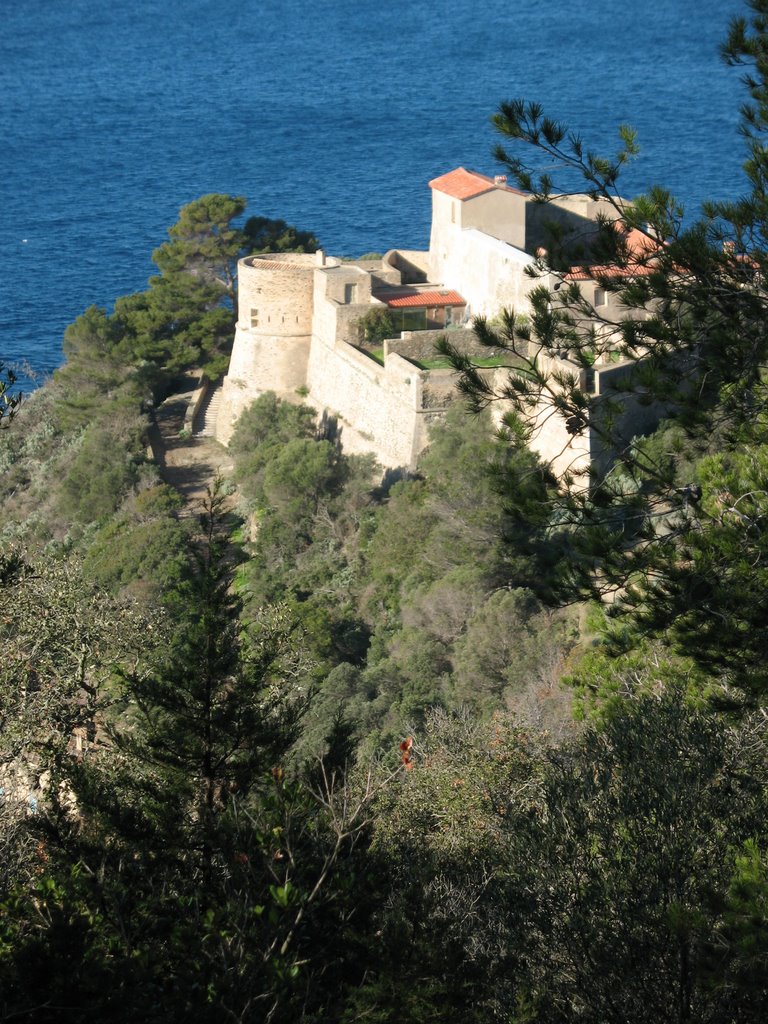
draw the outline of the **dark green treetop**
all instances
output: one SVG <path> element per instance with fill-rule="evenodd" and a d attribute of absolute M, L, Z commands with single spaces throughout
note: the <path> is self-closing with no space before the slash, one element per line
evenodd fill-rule
<path fill-rule="evenodd" d="M 19 395 L 13 395 L 8 391 L 16 382 L 16 376 L 12 370 L 6 368 L 2 362 L 0 362 L 0 424 L 3 419 L 10 420 L 18 406 L 20 405 L 21 399 Z"/>
<path fill-rule="evenodd" d="M 319 245 L 310 233 L 300 231 L 282 221 L 272 221 L 262 217 L 250 218 L 242 228 L 235 223 L 245 212 L 246 200 L 242 197 L 214 193 L 205 195 L 181 208 L 178 221 L 169 230 L 169 240 L 154 250 L 153 259 L 161 274 L 150 278 L 148 290 L 117 300 L 114 317 L 121 335 L 120 349 L 121 355 L 153 360 L 174 370 L 200 364 L 213 378 L 225 370 L 236 318 L 237 302 L 237 260 L 253 251 L 273 249 L 281 251 L 314 251 Z"/>

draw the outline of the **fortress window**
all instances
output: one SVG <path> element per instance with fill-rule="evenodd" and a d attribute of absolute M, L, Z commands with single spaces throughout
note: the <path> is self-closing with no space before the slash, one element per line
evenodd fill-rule
<path fill-rule="evenodd" d="M 257 327 L 259 323 L 258 314 L 258 309 L 251 308 L 250 313 L 250 324 L 251 328 Z"/>
<path fill-rule="evenodd" d="M 357 300 L 357 284 L 344 284 L 344 304 L 354 304 Z"/>
<path fill-rule="evenodd" d="M 597 307 L 599 306 L 603 306 L 607 304 L 607 295 L 605 289 L 601 288 L 596 288 L 595 291 L 594 305 Z"/>
<path fill-rule="evenodd" d="M 398 331 L 415 331 L 427 329 L 427 308 L 412 310 L 414 309 L 391 310 L 394 327 Z"/>

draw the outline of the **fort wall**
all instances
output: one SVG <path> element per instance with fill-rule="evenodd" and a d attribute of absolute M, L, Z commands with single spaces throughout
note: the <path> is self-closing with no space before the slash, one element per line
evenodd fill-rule
<path fill-rule="evenodd" d="M 526 248 L 526 213 L 531 203 L 529 197 L 512 189 L 494 186 L 486 192 L 474 197 L 470 203 L 463 203 L 461 210 L 461 225 L 464 230 L 474 229 L 522 250 Z"/>
<path fill-rule="evenodd" d="M 342 264 L 338 269 L 316 274 L 313 285 L 314 335 L 331 347 L 336 340 L 357 341 L 357 322 L 374 306 L 382 304 L 373 299 L 371 293 L 371 275 L 354 266 Z"/>
<path fill-rule="evenodd" d="M 452 248 L 442 260 L 439 280 L 448 281 L 466 299 L 468 311 L 473 315 L 494 316 L 503 307 L 514 308 L 516 312 L 525 313 L 530 309 L 528 294 L 536 285 L 543 283 L 527 276 L 525 269 L 535 261 L 532 256 L 478 230 L 472 229 L 455 234 Z"/>
<path fill-rule="evenodd" d="M 590 446 L 593 465 L 598 472 L 605 472 L 615 460 L 619 450 L 629 445 L 634 437 L 651 432 L 663 417 L 670 414 L 670 405 L 654 400 L 650 392 L 637 385 L 637 364 L 630 361 L 596 369 L 594 387 L 595 400 L 591 415 Z M 601 421 L 610 417 L 610 435 L 615 440 L 611 448 L 606 446 L 599 432 Z"/>
<path fill-rule="evenodd" d="M 563 417 L 553 414 L 551 402 L 542 400 L 529 413 L 529 426 L 531 430 L 530 446 L 545 462 L 549 462 L 557 475 L 562 476 L 567 472 L 579 474 L 589 471 L 592 458 L 592 439 L 588 431 L 574 435 L 569 432 Z M 586 390 L 588 382 L 585 374 L 571 363 L 557 358 L 539 354 L 537 358 L 537 366 L 547 375 L 557 374 L 564 379 L 570 379 Z M 492 405 L 491 410 L 493 422 L 497 427 L 501 424 L 503 417 L 512 408 L 508 402 L 501 401 Z M 493 385 L 496 390 L 502 389 L 507 379 L 507 371 L 502 367 L 493 371 Z"/>
<path fill-rule="evenodd" d="M 335 420 L 344 450 L 349 453 L 373 453 L 382 466 L 415 469 L 417 457 L 428 443 L 429 427 L 457 397 L 453 370 L 423 371 L 395 353 L 389 354 L 383 366 L 363 352 L 343 343 L 330 347 L 317 342 L 312 345 L 308 374 L 308 403 Z"/>
<path fill-rule="evenodd" d="M 270 254 L 248 257 L 238 262 L 238 318 L 229 369 L 223 383 L 221 400 L 216 426 L 216 438 L 223 443 L 228 444 L 237 418 L 261 394 L 270 390 L 282 395 L 291 394 L 305 385 L 312 331 L 314 278 L 317 268 L 328 265 L 322 252 L 315 254 Z"/>
<path fill-rule="evenodd" d="M 392 250 L 381 259 L 346 263 L 317 254 L 274 253 L 248 257 L 239 263 L 238 321 L 229 370 L 224 382 L 215 436 L 228 444 L 237 417 L 266 390 L 292 402 L 303 396 L 321 414 L 335 420 L 342 445 L 348 453 L 372 452 L 383 467 L 415 469 L 416 459 L 427 444 L 429 427 L 457 397 L 453 370 L 423 370 L 417 365 L 435 358 L 435 341 L 445 334 L 462 352 L 481 357 L 492 355 L 469 329 L 404 332 L 401 337 L 384 341 L 384 365 L 357 348 L 359 321 L 372 309 L 386 309 L 386 295 L 394 307 L 393 285 L 415 296 L 431 287 L 455 289 L 466 302 L 467 315 L 496 316 L 504 307 L 520 313 L 530 312 L 529 292 L 538 285 L 556 285 L 551 278 L 533 279 L 525 272 L 534 263 L 532 240 L 548 218 L 588 235 L 593 229 L 598 206 L 586 197 L 558 197 L 559 208 L 532 204 L 527 196 L 494 184 L 465 200 L 433 188 L 433 220 L 429 252 Z M 596 426 L 623 400 L 620 425 L 629 435 L 654 426 L 660 409 L 643 399 L 621 397 L 628 369 L 611 363 L 582 371 L 572 362 L 542 356 L 543 368 L 573 377 L 591 396 L 590 412 Z M 601 449 L 595 428 L 574 436 L 550 405 L 542 404 L 531 412 L 532 447 L 559 472 L 586 472 L 591 465 L 608 466 L 612 454 Z M 616 298 L 585 277 L 578 283 L 585 297 L 607 318 L 622 319 Z M 501 388 L 507 376 L 504 367 L 483 371 Z M 497 403 L 493 411 L 500 420 L 504 403 Z"/>
<path fill-rule="evenodd" d="M 385 359 L 391 354 L 398 354 L 405 358 L 421 362 L 436 359 L 436 345 L 439 339 L 446 337 L 455 345 L 468 354 L 486 357 L 493 355 L 496 351 L 481 346 L 472 328 L 444 329 L 417 331 L 404 331 L 398 338 L 385 340 L 383 346 Z"/>
<path fill-rule="evenodd" d="M 400 280 L 396 283 L 409 284 L 426 283 L 430 278 L 430 252 L 420 250 L 403 250 L 395 249 L 387 252 L 384 257 L 384 264 L 396 269 L 400 275 Z"/>
<path fill-rule="evenodd" d="M 428 362 L 437 359 L 436 344 L 444 337 L 453 346 L 463 353 L 479 360 L 509 356 L 501 349 L 487 347 L 481 343 L 474 330 L 468 326 L 429 330 L 403 331 L 398 338 L 384 340 L 383 349 L 385 359 L 391 354 L 397 354 L 416 362 Z"/>
<path fill-rule="evenodd" d="M 564 360 L 540 354 L 537 358 L 538 367 L 548 376 L 555 375 L 564 380 L 570 380 L 591 397 L 589 412 L 590 427 L 576 435 L 571 434 L 563 417 L 553 414 L 551 401 L 541 402 L 530 412 L 531 447 L 545 462 L 550 462 L 555 473 L 560 476 L 566 473 L 606 472 L 615 461 L 618 449 L 631 443 L 634 437 L 652 431 L 669 409 L 642 391 L 632 379 L 636 372 L 636 364 L 630 361 L 585 371 Z M 600 430 L 601 424 L 609 416 L 611 420 L 609 432 L 614 441 L 611 447 L 606 447 Z M 499 402 L 493 409 L 494 422 L 498 425 L 508 408 L 507 403 Z M 495 371 L 497 388 L 503 386 L 506 372 L 501 368 Z"/>
<path fill-rule="evenodd" d="M 423 371 L 396 355 L 390 357 L 383 366 L 361 351 L 341 342 L 331 346 L 315 338 L 311 351 L 307 380 L 309 392 L 306 400 L 320 411 L 335 419 L 344 450 L 349 453 L 372 452 L 383 466 L 413 468 L 424 431 L 417 422 L 420 415 Z"/>

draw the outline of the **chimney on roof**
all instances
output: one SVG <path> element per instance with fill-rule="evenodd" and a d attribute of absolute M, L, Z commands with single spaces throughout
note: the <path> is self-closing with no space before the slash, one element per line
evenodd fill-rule
<path fill-rule="evenodd" d="M 506 175 L 494 175 L 494 185 L 499 186 L 506 186 L 507 182 L 507 178 Z"/>

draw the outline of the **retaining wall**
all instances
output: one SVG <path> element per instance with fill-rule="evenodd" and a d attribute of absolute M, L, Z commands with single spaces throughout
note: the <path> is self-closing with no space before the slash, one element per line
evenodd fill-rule
<path fill-rule="evenodd" d="M 423 443 L 423 428 L 418 422 L 422 409 L 423 372 L 397 355 L 389 356 L 384 367 L 352 346 L 342 343 L 330 347 L 314 338 L 308 368 L 309 402 L 320 411 L 325 411 L 337 420 L 342 446 L 346 452 L 373 452 L 383 466 L 412 468 Z"/>
<path fill-rule="evenodd" d="M 420 362 L 432 360 L 437 357 L 436 344 L 440 339 L 445 338 L 463 353 L 480 358 L 487 358 L 501 354 L 501 350 L 484 347 L 479 341 L 474 331 L 470 328 L 447 329 L 403 332 L 399 338 L 384 341 L 385 357 L 392 352 Z"/>

